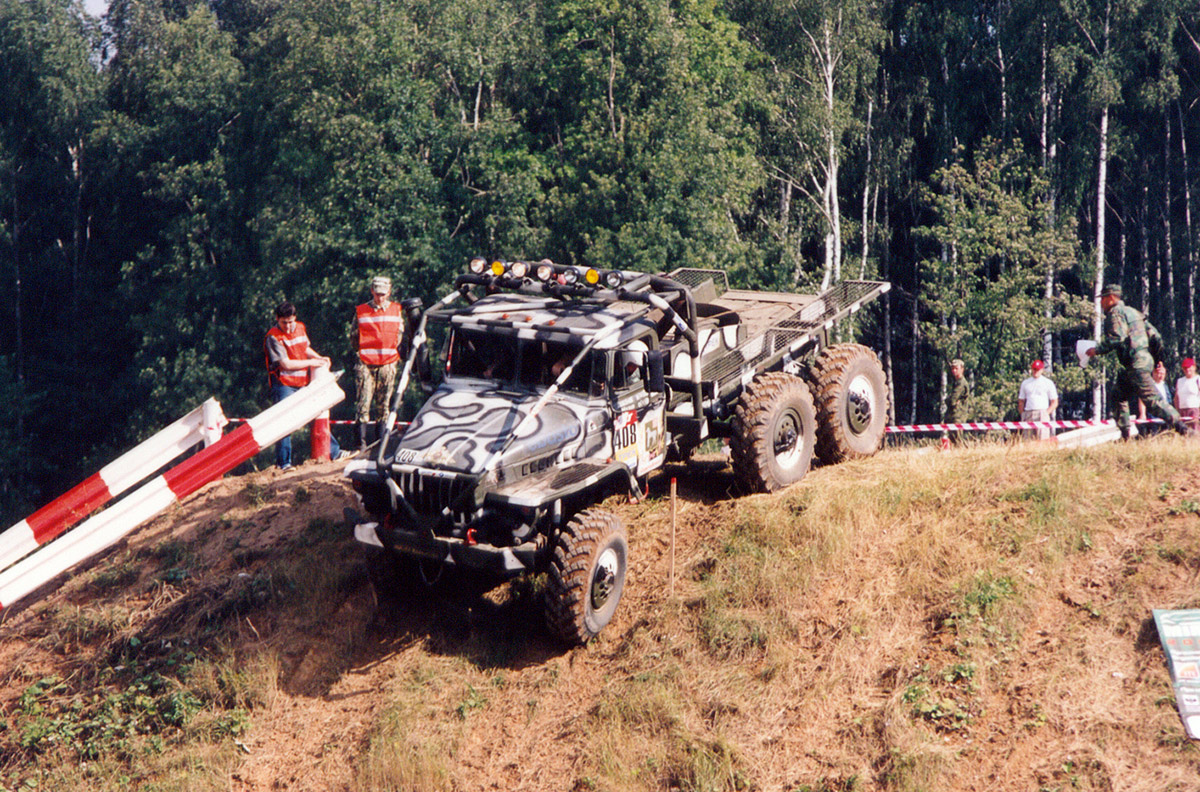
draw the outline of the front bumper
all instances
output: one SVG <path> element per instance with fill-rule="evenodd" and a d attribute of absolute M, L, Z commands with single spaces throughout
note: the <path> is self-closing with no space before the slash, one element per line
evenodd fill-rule
<path fill-rule="evenodd" d="M 513 576 L 535 569 L 538 548 L 534 542 L 527 542 L 511 547 L 501 547 L 480 543 L 470 543 L 457 537 L 441 537 L 381 526 L 377 521 L 355 524 L 354 532 L 355 539 L 364 545 L 437 561 L 444 564 L 486 571 L 505 576 Z"/>

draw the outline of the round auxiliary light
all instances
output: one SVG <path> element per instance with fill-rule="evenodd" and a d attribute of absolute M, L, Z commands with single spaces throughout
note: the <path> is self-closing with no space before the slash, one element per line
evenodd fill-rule
<path fill-rule="evenodd" d="M 598 284 L 600 280 L 600 272 L 592 268 L 588 268 L 585 273 L 585 279 L 588 284 L 594 286 Z"/>
<path fill-rule="evenodd" d="M 496 277 L 502 276 L 505 272 L 506 266 L 504 261 L 496 260 L 491 263 L 491 273 Z"/>
<path fill-rule="evenodd" d="M 577 269 L 573 267 L 568 267 L 561 273 L 562 282 L 566 285 L 573 285 L 578 281 L 579 273 Z"/>
<path fill-rule="evenodd" d="M 548 281 L 553 277 L 555 273 L 553 264 L 548 263 L 539 263 L 535 271 L 536 277 L 539 281 Z"/>
<path fill-rule="evenodd" d="M 604 284 L 610 289 L 617 289 L 623 284 L 623 275 L 618 271 L 609 271 L 604 274 Z"/>
<path fill-rule="evenodd" d="M 481 274 L 484 272 L 487 263 L 485 259 L 480 257 L 475 257 L 470 260 L 468 266 L 469 271 L 474 274 Z"/>
<path fill-rule="evenodd" d="M 524 261 L 514 261 L 510 267 L 510 274 L 516 278 L 524 278 L 528 274 L 529 268 L 529 264 Z"/>

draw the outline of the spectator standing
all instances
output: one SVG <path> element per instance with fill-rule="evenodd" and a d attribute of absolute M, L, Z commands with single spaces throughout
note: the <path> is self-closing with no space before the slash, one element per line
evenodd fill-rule
<path fill-rule="evenodd" d="M 279 304 L 275 310 L 275 325 L 270 328 L 264 340 L 264 347 L 272 404 L 278 403 L 309 383 L 311 370 L 315 368 L 329 368 L 332 360 L 319 354 L 310 347 L 305 325 L 296 319 L 296 308 L 286 300 Z M 293 468 L 291 436 L 287 435 L 276 444 L 276 464 L 282 470 Z M 341 453 L 337 441 L 331 436 L 331 459 L 340 459 Z"/>
<path fill-rule="evenodd" d="M 1173 404 L 1170 388 L 1166 382 L 1166 366 L 1160 359 L 1156 364 L 1151 374 L 1154 385 L 1164 403 Z M 1140 398 L 1138 404 L 1139 420 L 1143 421 L 1147 419 L 1145 403 Z M 1161 425 L 1156 425 L 1144 434 L 1155 434 L 1162 429 Z"/>
<path fill-rule="evenodd" d="M 1024 380 L 1019 388 L 1018 403 L 1022 421 L 1047 422 L 1052 421 L 1059 401 L 1056 387 L 1053 382 L 1043 374 L 1045 366 L 1044 362 L 1039 359 L 1031 362 L 1030 367 L 1031 376 Z M 1028 438 L 1048 439 L 1054 434 L 1051 427 L 1039 427 L 1031 430 L 1022 430 L 1022 436 Z"/>
<path fill-rule="evenodd" d="M 1112 402 L 1117 415 L 1117 424 L 1124 439 L 1130 436 L 1130 402 L 1138 397 L 1144 402 L 1147 411 L 1163 419 L 1177 432 L 1184 435 L 1194 435 L 1195 431 L 1182 421 L 1178 412 L 1168 403 L 1163 401 L 1152 377 L 1155 361 L 1150 346 L 1161 347 L 1161 335 L 1141 313 L 1123 303 L 1120 285 L 1108 284 L 1101 291 L 1101 308 L 1105 315 L 1103 337 L 1097 346 L 1087 350 L 1088 357 L 1115 352 L 1122 365 L 1115 384 Z"/>
<path fill-rule="evenodd" d="M 968 404 L 971 396 L 970 383 L 965 377 L 965 362 L 960 359 L 954 359 L 950 365 L 951 380 L 943 422 L 949 424 L 964 423 L 971 419 Z M 962 441 L 962 430 L 957 430 L 952 433 L 944 432 L 943 437 L 952 439 L 956 444 Z"/>
<path fill-rule="evenodd" d="M 1197 376 L 1196 361 L 1190 357 L 1182 361 L 1184 376 L 1177 379 L 1175 392 L 1174 403 L 1183 420 L 1195 430 L 1200 422 L 1200 376 Z"/>
<path fill-rule="evenodd" d="M 355 366 L 356 397 L 355 410 L 359 451 L 365 448 L 375 439 L 370 428 L 372 423 L 371 410 L 373 403 L 378 405 L 379 419 L 386 415 L 389 399 L 395 387 L 401 333 L 403 325 L 402 306 L 390 300 L 391 279 L 377 275 L 370 283 L 371 300 L 356 307 L 356 321 L 358 356 Z"/>

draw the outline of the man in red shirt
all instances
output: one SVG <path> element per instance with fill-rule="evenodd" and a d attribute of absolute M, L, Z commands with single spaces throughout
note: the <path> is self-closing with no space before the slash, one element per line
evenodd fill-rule
<path fill-rule="evenodd" d="M 359 448 L 363 449 L 373 440 L 370 429 L 372 404 L 378 404 L 379 419 L 386 415 L 389 400 L 395 387 L 403 320 L 401 304 L 390 301 L 391 281 L 385 276 L 376 276 L 370 283 L 371 300 L 356 307 L 356 322 L 358 357 L 355 367 L 356 399 L 355 403 Z"/>
<path fill-rule="evenodd" d="M 269 386 L 273 404 L 278 403 L 309 383 L 311 368 L 330 368 L 331 360 L 319 354 L 310 347 L 305 325 L 296 319 L 296 308 L 286 300 L 275 309 L 276 323 L 267 333 L 264 343 Z M 289 434 L 276 443 L 276 462 L 281 471 L 292 468 L 291 438 Z M 338 459 L 342 454 L 335 438 L 331 438 L 331 458 Z"/>

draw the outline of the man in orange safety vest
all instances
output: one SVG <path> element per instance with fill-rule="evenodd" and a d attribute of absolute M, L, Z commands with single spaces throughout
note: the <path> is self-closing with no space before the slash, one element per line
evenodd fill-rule
<path fill-rule="evenodd" d="M 269 386 L 273 405 L 309 384 L 311 368 L 330 368 L 331 359 L 321 355 L 311 348 L 304 324 L 296 319 L 296 310 L 293 304 L 285 300 L 275 308 L 275 325 L 268 330 L 264 343 Z M 289 434 L 276 443 L 276 464 L 282 470 L 293 468 L 291 438 Z M 341 452 L 336 440 L 331 435 L 330 451 L 332 460 L 341 458 Z"/>
<path fill-rule="evenodd" d="M 386 416 L 388 403 L 395 386 L 403 321 L 402 306 L 390 300 L 391 279 L 377 275 L 370 283 L 371 300 L 356 307 L 356 323 L 358 356 L 355 366 L 356 398 L 355 404 L 359 449 L 364 449 L 374 439 L 371 430 L 371 408 L 373 403 L 379 405 L 379 418 Z"/>

